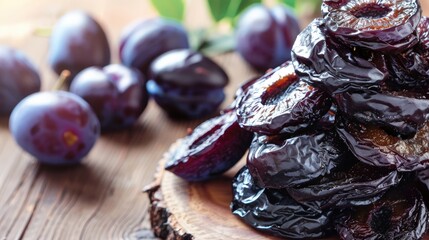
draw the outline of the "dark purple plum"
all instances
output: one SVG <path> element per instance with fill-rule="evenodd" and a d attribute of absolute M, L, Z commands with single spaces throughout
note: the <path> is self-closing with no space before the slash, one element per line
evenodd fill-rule
<path fill-rule="evenodd" d="M 356 46 L 378 51 L 390 52 L 394 51 L 398 52 L 411 47 L 418 42 L 418 37 L 416 33 L 416 29 L 421 17 L 422 12 L 418 0 L 398 0 L 394 1 L 386 0 L 370 1 L 354 0 L 350 0 L 345 4 L 325 4 L 324 17 L 328 31 L 331 36 L 340 40 L 345 45 Z"/>
<path fill-rule="evenodd" d="M 76 10 L 69 12 L 61 17 L 55 25 L 52 31 L 48 54 L 48 60 L 50 65 L 55 72 L 60 75 L 62 71 L 67 70 L 71 72 L 72 79 L 78 72 L 88 67 L 95 66 L 103 67 L 109 64 L 111 55 L 107 37 L 102 27 L 92 16 L 85 12 Z"/>
<path fill-rule="evenodd" d="M 406 172 L 419 170 L 429 167 L 429 120 L 426 120 L 422 126 L 417 131 L 415 135 L 411 138 L 404 139 L 397 135 L 390 134 L 381 128 L 371 124 L 361 124 L 357 122 L 343 120 L 337 126 L 337 130 L 339 134 L 345 141 L 349 148 L 358 159 L 363 162 L 370 165 L 391 168 L 395 168 L 399 171 L 406 171 Z"/>
<path fill-rule="evenodd" d="M 427 93 L 422 94 L 404 90 L 399 92 L 389 91 L 378 92 L 372 91 L 368 91 L 356 93 L 352 92 L 344 92 L 336 95 L 335 97 L 338 109 L 348 117 L 365 124 L 373 124 L 382 128 L 393 135 L 399 134 L 403 138 L 412 138 L 429 116 L 429 102 Z"/>
<path fill-rule="evenodd" d="M 165 169 L 188 181 L 204 181 L 220 175 L 229 169 L 238 162 L 247 150 L 252 139 L 253 134 L 240 128 L 236 120 L 236 116 L 234 111 L 229 111 L 204 122 L 195 128 L 192 132 L 182 139 L 170 150 Z"/>
<path fill-rule="evenodd" d="M 189 43 L 187 33 L 184 27 L 180 23 L 170 20 L 162 18 L 145 19 L 135 23 L 134 23 L 124 30 L 123 34 L 120 41 L 120 50 L 119 54 L 121 61 L 124 65 L 138 69 L 147 77 L 149 73 L 149 68 L 152 61 L 163 53 L 176 49 L 189 49 Z"/>
<path fill-rule="evenodd" d="M 92 108 L 100 121 L 102 130 L 109 130 L 122 129 L 130 127 L 136 122 L 146 107 L 148 102 L 148 94 L 145 87 L 145 82 L 143 76 L 138 70 L 129 68 L 118 64 L 112 64 L 103 68 L 95 67 L 91 67 L 83 70 L 75 77 L 70 87 L 70 92 L 74 93 L 86 100 Z"/>
<path fill-rule="evenodd" d="M 328 174 L 342 162 L 347 161 L 349 157 L 347 148 L 339 137 L 333 131 L 328 132 L 314 132 L 306 133 L 296 136 L 274 136 L 256 135 L 251 144 L 247 158 L 247 166 L 256 184 L 261 187 L 277 189 L 291 187 L 308 182 L 321 176 Z"/>
<path fill-rule="evenodd" d="M 278 5 L 272 8 L 269 8 L 261 4 L 254 4 L 243 12 L 236 27 L 236 49 L 249 64 L 259 71 L 264 72 L 270 68 L 274 68 L 287 61 L 291 60 L 291 48 L 300 30 L 299 24 L 297 18 L 292 11 L 283 5 Z"/>
<path fill-rule="evenodd" d="M 237 111 L 238 121 L 241 127 L 249 131 L 255 132 L 268 135 L 275 135 L 281 133 L 292 133 L 306 128 L 316 122 L 330 109 L 331 102 L 328 94 L 317 88 L 315 88 L 300 80 L 295 73 L 293 66 L 288 62 L 267 73 L 253 84 L 243 91 L 241 98 L 237 99 Z"/>
<path fill-rule="evenodd" d="M 227 75 L 221 67 L 208 57 L 200 53 L 185 49 L 179 49 L 166 52 L 154 60 L 150 68 L 150 79 L 147 84 L 148 91 L 158 105 L 172 117 L 189 119 L 202 117 L 206 115 L 214 113 L 218 108 L 225 98 L 224 87 L 228 84 L 229 80 Z"/>
<path fill-rule="evenodd" d="M 326 30 L 325 21 L 319 18 L 310 23 L 298 36 L 292 50 L 293 65 L 298 76 L 303 80 L 308 82 L 312 85 L 323 89 L 332 94 L 351 90 L 374 89 L 379 89 L 381 84 L 386 80 L 389 75 L 383 54 L 356 47 L 352 48 L 337 43 L 334 38 L 326 36 Z"/>
<path fill-rule="evenodd" d="M 332 229 L 330 216 L 331 212 L 329 210 L 323 211 L 320 209 L 317 202 L 302 204 L 297 202 L 283 189 L 276 189 L 262 188 L 256 185 L 248 169 L 244 166 L 234 178 L 232 186 L 233 190 L 233 199 L 231 205 L 232 212 L 250 226 L 256 229 L 278 236 L 288 239 L 319 239 L 331 234 Z"/>
<path fill-rule="evenodd" d="M 321 208 L 341 208 L 353 206 L 367 205 L 379 200 L 386 191 L 395 186 L 403 179 L 402 175 L 396 171 L 388 168 L 375 167 L 358 161 L 347 149 L 343 155 L 343 161 L 334 169 L 330 173 L 313 180 L 287 189 L 290 195 L 297 201 L 301 203 L 312 202 L 318 202 Z"/>
<path fill-rule="evenodd" d="M 336 228 L 341 238 L 346 240 L 350 239 L 363 240 L 390 239 L 394 240 L 405 239 L 421 239 L 425 233 L 427 228 L 428 216 L 427 208 L 424 203 L 422 196 L 418 190 L 411 184 L 402 183 L 398 186 L 388 191 L 379 201 L 367 206 L 360 206 L 350 210 L 335 220 Z"/>
<path fill-rule="evenodd" d="M 71 165 L 79 163 L 89 152 L 95 143 L 99 136 L 100 130 L 100 124 L 96 116 L 89 105 L 83 99 L 76 95 L 68 92 L 60 91 L 54 92 L 40 92 L 32 94 L 23 99 L 14 109 L 10 116 L 9 127 L 12 134 L 19 146 L 32 155 L 41 163 L 55 165 Z"/>
<path fill-rule="evenodd" d="M 10 47 L 0 45 L 0 116 L 9 115 L 15 106 L 25 97 L 33 93 L 40 91 L 41 85 L 41 80 L 38 71 L 35 66 L 25 54 L 20 51 Z"/>

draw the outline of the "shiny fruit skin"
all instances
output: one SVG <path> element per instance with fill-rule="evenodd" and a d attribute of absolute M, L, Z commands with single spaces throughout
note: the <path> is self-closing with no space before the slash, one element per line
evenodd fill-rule
<path fill-rule="evenodd" d="M 120 49 L 119 56 L 121 61 L 124 65 L 138 69 L 147 77 L 150 64 L 155 58 L 168 51 L 175 49 L 185 49 L 189 48 L 189 45 L 187 33 L 184 27 L 180 24 L 174 21 L 162 18 L 155 18 L 153 19 L 147 19 L 133 24 L 125 30 L 120 41 Z"/>
<path fill-rule="evenodd" d="M 263 72 L 271 68 L 277 67 L 284 62 L 291 60 L 291 49 L 296 37 L 300 33 L 300 28 L 296 17 L 291 10 L 284 6 L 278 5 L 271 9 L 261 4 L 254 4 L 242 13 L 236 28 L 236 50 L 240 53 L 244 60 L 257 70 Z"/>
<path fill-rule="evenodd" d="M 90 107 L 83 99 L 72 93 L 61 91 L 55 92 L 43 92 L 35 93 L 26 97 L 16 106 L 11 114 L 9 125 L 10 130 L 17 143 L 26 151 L 32 155 L 41 163 L 55 165 L 71 165 L 79 163 L 89 152 L 95 143 L 99 136 L 100 130 L 100 125 L 96 116 L 92 111 Z"/>
<path fill-rule="evenodd" d="M 287 239 L 321 239 L 331 233 L 332 229 L 330 216 L 332 211 L 324 211 L 319 208 L 318 202 L 309 202 L 305 204 L 300 204 L 291 197 L 285 189 L 279 189 L 261 188 L 255 184 L 251 175 L 247 168 L 243 167 L 234 177 L 232 186 L 233 190 L 233 199 L 230 208 L 233 213 L 247 224 L 252 227 L 258 230 Z"/>
<path fill-rule="evenodd" d="M 382 52 L 400 52 L 415 45 L 418 41 L 418 37 L 416 33 L 416 29 L 422 14 L 420 5 L 418 0 L 398 0 L 394 1 L 386 0 L 368 1 L 354 0 L 350 0 L 346 3 L 336 4 L 324 4 L 324 17 L 330 37 L 338 39 L 345 45 L 350 46 L 356 46 Z"/>
<path fill-rule="evenodd" d="M 111 56 L 108 40 L 106 35 L 100 24 L 86 12 L 76 10 L 67 13 L 60 18 L 53 28 L 50 41 L 48 58 L 49 64 L 56 73 L 59 74 L 64 70 L 69 70 L 72 77 L 85 68 L 92 66 L 104 66 L 109 65 Z"/>
<path fill-rule="evenodd" d="M 117 64 L 112 64 L 103 68 L 95 67 L 88 68 L 80 72 L 74 79 L 70 87 L 70 92 L 77 94 L 89 103 L 95 113 L 100 121 L 102 130 L 112 130 L 128 128 L 136 122 L 146 107 L 148 102 L 148 94 L 145 88 L 145 82 L 143 76 L 139 71 Z"/>
<path fill-rule="evenodd" d="M 277 189 L 291 187 L 308 182 L 328 174 L 344 161 L 350 158 L 346 147 L 339 137 L 331 131 L 321 132 L 307 131 L 306 133 L 293 136 L 282 135 L 270 136 L 260 135 L 256 134 L 250 146 L 247 158 L 247 166 L 256 184 L 261 187 Z"/>
<path fill-rule="evenodd" d="M 331 103 L 329 96 L 322 90 L 315 88 L 300 80 L 295 73 L 293 66 L 290 62 L 287 62 L 267 73 L 244 90 L 240 97 L 236 101 L 238 121 L 241 127 L 249 131 L 269 135 L 275 135 L 281 133 L 293 133 L 307 128 L 317 121 L 329 110 Z"/>
<path fill-rule="evenodd" d="M 229 82 L 228 76 L 222 68 L 215 62 L 208 57 L 200 53 L 186 49 L 178 49 L 164 53 L 153 61 L 150 68 L 150 79 L 147 84 L 148 91 L 159 106 L 173 118 L 183 118 L 188 119 L 199 118 L 215 112 L 223 101 L 225 97 L 224 88 Z"/>
<path fill-rule="evenodd" d="M 33 93 L 40 91 L 41 85 L 41 80 L 38 71 L 35 66 L 25 55 L 25 54 L 17 50 L 7 46 L 0 46 L 0 116 L 9 114 L 18 103 L 25 97 Z"/>
<path fill-rule="evenodd" d="M 205 121 L 195 128 L 192 132 L 182 139 L 178 141 L 177 146 L 173 147 L 169 154 L 169 158 L 166 164 L 165 169 L 188 181 L 204 181 L 219 176 L 233 166 L 240 160 L 247 150 L 251 142 L 253 134 L 242 129 L 238 125 L 234 111 L 229 111 L 218 116 Z"/>

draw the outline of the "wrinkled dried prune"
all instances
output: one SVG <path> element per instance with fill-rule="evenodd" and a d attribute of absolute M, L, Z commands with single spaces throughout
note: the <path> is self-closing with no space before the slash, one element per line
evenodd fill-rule
<path fill-rule="evenodd" d="M 251 142 L 253 134 L 239 127 L 236 119 L 236 115 L 234 111 L 228 111 L 217 117 L 207 120 L 195 128 L 190 134 L 179 141 L 179 145 L 173 149 L 169 154 L 169 158 L 166 164 L 165 169 L 172 172 L 188 181 L 203 181 L 212 178 L 221 174 L 238 162 L 247 150 Z"/>
<path fill-rule="evenodd" d="M 237 103 L 237 111 L 238 121 L 241 127 L 249 131 L 270 135 L 281 133 L 292 133 L 298 130 L 308 127 L 319 119 L 329 110 L 331 103 L 330 99 L 326 93 L 320 89 L 314 88 L 304 82 L 299 80 L 294 71 L 293 67 L 290 63 L 286 63 L 266 74 L 243 92 L 242 96 Z"/>
<path fill-rule="evenodd" d="M 255 135 L 249 150 L 247 161 L 247 166 L 252 175 L 256 184 L 262 187 L 273 188 L 283 188 L 290 187 L 307 182 L 318 177 L 329 173 L 339 164 L 343 161 L 347 161 L 347 148 L 335 132 L 321 132 L 305 133 L 301 135 L 291 137 L 279 135 L 275 136 Z"/>
<path fill-rule="evenodd" d="M 387 65 L 392 76 L 387 82 L 391 88 L 398 89 L 410 89 L 414 91 L 426 91 L 429 86 L 429 17 L 423 17 L 418 25 L 417 32 L 420 40 L 418 44 L 412 48 L 402 53 L 396 54 L 391 54 L 386 56 Z"/>
<path fill-rule="evenodd" d="M 389 52 L 394 51 L 402 51 L 415 45 L 418 41 L 418 37 L 416 33 L 416 29 L 422 14 L 418 0 L 395 0 L 397 1 L 385 0 L 370 1 L 362 0 L 350 0 L 345 4 L 328 4 L 324 12 L 324 17 L 329 34 L 336 38 L 340 39 L 345 45 L 349 45 L 367 48 L 372 50 Z"/>
<path fill-rule="evenodd" d="M 340 93 L 335 96 L 336 102 L 339 109 L 348 116 L 361 123 L 370 123 L 379 126 L 388 132 L 394 134 L 398 134 L 405 138 L 413 137 L 417 131 L 426 120 L 429 114 L 429 102 L 428 95 L 408 91 L 396 92 L 385 92 L 381 93 L 373 91 L 367 91 L 359 93 L 349 92 Z"/>
<path fill-rule="evenodd" d="M 231 204 L 231 208 L 232 212 L 243 220 L 249 225 L 259 230 L 275 235 L 288 238 L 299 239 L 320 238 L 330 234 L 331 228 L 330 212 L 318 209 L 317 203 L 299 204 L 289 196 L 285 190 L 278 190 L 258 187 L 254 182 L 247 168 L 243 167 L 237 174 L 233 181 L 233 200 Z"/>
<path fill-rule="evenodd" d="M 405 239 L 421 239 L 427 228 L 428 215 L 427 210 L 422 197 L 418 190 L 410 184 L 402 184 L 390 190 L 378 201 L 370 205 L 357 207 L 335 220 L 336 224 L 336 228 L 339 234 L 342 239 L 381 239 L 390 239 L 394 240 Z"/>
<path fill-rule="evenodd" d="M 396 171 L 385 168 L 381 168 L 368 165 L 358 161 L 350 154 L 348 158 L 343 160 L 343 164 L 332 171 L 331 173 L 309 182 L 288 189 L 288 191 L 295 200 L 302 203 L 310 201 L 319 201 L 321 208 L 336 207 L 344 207 L 358 205 L 367 205 L 379 199 L 385 191 L 399 183 L 403 176 Z"/>
<path fill-rule="evenodd" d="M 370 165 L 384 167 L 395 168 L 399 171 L 411 171 L 425 169 L 429 164 L 429 122 L 428 120 L 420 127 L 412 138 L 404 139 L 396 135 L 391 135 L 381 128 L 370 124 L 362 124 L 343 120 L 343 123 L 337 125 L 337 132 L 345 141 L 349 148 L 358 159 L 363 162 Z"/>
<path fill-rule="evenodd" d="M 296 72 L 302 79 L 317 87 L 322 88 L 332 94 L 355 89 L 359 90 L 364 89 L 378 89 L 380 84 L 388 77 L 388 72 L 385 63 L 384 55 L 363 49 L 355 48 L 350 48 L 346 46 L 341 46 L 332 39 L 325 36 L 325 24 L 323 19 L 315 19 L 297 38 L 292 50 L 292 62 Z"/>
<path fill-rule="evenodd" d="M 324 115 L 321 118 L 313 127 L 317 130 L 325 131 L 334 129 L 337 117 L 336 118 L 337 110 L 337 106 L 333 104 L 328 112 Z"/>

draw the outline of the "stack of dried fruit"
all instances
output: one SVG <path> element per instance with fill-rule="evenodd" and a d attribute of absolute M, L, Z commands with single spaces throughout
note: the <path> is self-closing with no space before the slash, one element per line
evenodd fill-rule
<path fill-rule="evenodd" d="M 249 148 L 246 165 L 233 179 L 232 212 L 253 227 L 285 238 L 320 238 L 336 233 L 343 239 L 420 239 L 426 233 L 428 220 L 429 182 L 429 64 L 427 58 L 429 54 L 428 18 L 422 17 L 418 0 L 376 1 L 350 0 L 324 0 L 322 8 L 322 18 L 314 20 L 298 37 L 292 50 L 292 62 L 286 63 L 261 77 L 246 84 L 238 91 L 235 103 L 217 118 L 207 121 L 190 133 L 172 153 L 166 169 L 189 180 L 207 180 L 225 171 L 244 154 L 244 149 Z"/>

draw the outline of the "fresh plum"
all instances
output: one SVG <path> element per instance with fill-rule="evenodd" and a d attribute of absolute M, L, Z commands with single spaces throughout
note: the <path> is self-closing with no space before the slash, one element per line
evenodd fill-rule
<path fill-rule="evenodd" d="M 99 119 L 103 130 L 116 129 L 122 129 L 132 126 L 138 119 L 146 107 L 148 102 L 148 94 L 145 87 L 145 82 L 142 75 L 139 71 L 117 64 L 112 64 L 103 68 L 95 67 L 88 68 L 80 72 L 73 81 L 70 87 L 70 92 L 77 94 L 87 101 L 94 111 Z"/>
<path fill-rule="evenodd" d="M 254 4 L 243 12 L 236 28 L 236 49 L 247 62 L 256 69 L 263 72 L 271 68 L 277 67 L 284 62 L 291 60 L 291 48 L 296 38 L 300 31 L 298 20 L 291 10 L 282 5 L 278 5 L 272 8 L 269 8 L 261 4 Z"/>
<path fill-rule="evenodd" d="M 60 18 L 53 28 L 48 53 L 48 61 L 53 70 L 58 74 L 65 70 L 70 71 L 72 79 L 78 72 L 88 67 L 95 66 L 99 66 L 101 67 L 109 64 L 111 55 L 108 41 L 105 33 L 100 24 L 90 15 L 85 12 L 76 10 L 67 13 Z"/>
<path fill-rule="evenodd" d="M 8 115 L 12 110 L 22 99 L 30 94 L 40 91 L 41 85 L 41 80 L 38 71 L 33 63 L 20 51 L 7 46 L 0 46 L 0 115 Z"/>

